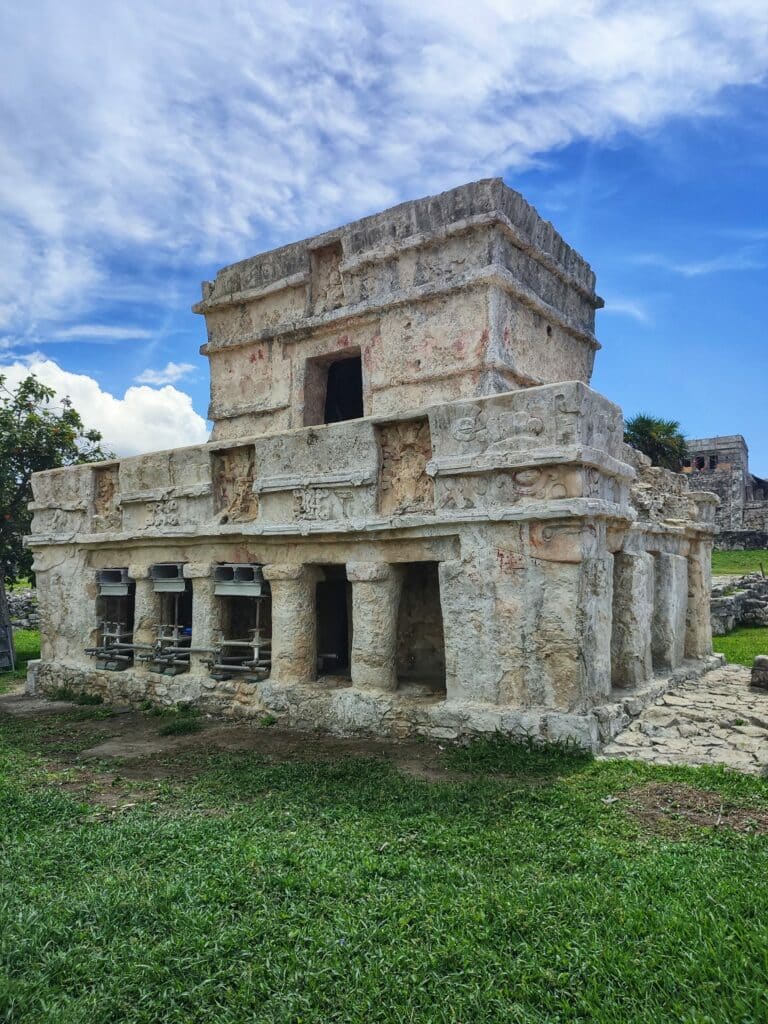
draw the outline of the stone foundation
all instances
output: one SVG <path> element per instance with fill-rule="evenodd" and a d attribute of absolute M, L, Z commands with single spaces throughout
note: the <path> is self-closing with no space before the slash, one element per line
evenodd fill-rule
<path fill-rule="evenodd" d="M 402 738 L 420 735 L 431 739 L 453 741 L 474 735 L 498 732 L 543 743 L 572 743 L 596 753 L 645 708 L 673 686 L 697 678 L 724 663 L 720 654 L 697 661 L 686 661 L 670 674 L 660 674 L 632 690 L 612 691 L 607 702 L 582 713 L 558 713 L 546 708 L 510 709 L 469 701 L 449 701 L 438 696 L 414 697 L 403 693 L 389 694 L 357 688 L 339 680 L 313 684 L 283 684 L 270 680 L 259 682 L 218 682 L 186 676 L 169 677 L 97 671 L 88 668 L 31 664 L 27 686 L 29 694 L 50 693 L 62 687 L 103 697 L 106 702 L 136 707 L 148 699 L 160 706 L 193 705 L 212 715 L 245 720 L 274 715 L 282 725 L 303 732 L 323 731 L 336 736 Z"/>

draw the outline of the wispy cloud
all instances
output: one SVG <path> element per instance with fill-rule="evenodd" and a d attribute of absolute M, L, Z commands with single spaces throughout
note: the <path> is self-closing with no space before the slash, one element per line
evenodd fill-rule
<path fill-rule="evenodd" d="M 193 364 L 185 363 L 177 363 L 169 361 L 164 368 L 160 370 L 146 369 L 134 379 L 139 384 L 157 385 L 171 384 L 190 376 L 197 369 Z"/>
<path fill-rule="evenodd" d="M 749 246 L 730 253 L 725 253 L 709 259 L 685 261 L 677 261 L 658 254 L 647 254 L 637 257 L 635 262 L 640 265 L 653 266 L 688 278 L 720 273 L 762 269 L 768 266 L 768 253 L 755 246 Z"/>
<path fill-rule="evenodd" d="M 170 266 L 226 261 L 394 203 L 478 177 L 529 166 L 560 147 L 579 140 L 604 141 L 619 131 L 642 132 L 670 117 L 711 112 L 725 87 L 761 82 L 768 66 L 768 14 L 763 0 L 682 0 L 605 3 L 601 0 L 544 0 L 533 6 L 520 0 L 372 4 L 355 0 L 328 0 L 320 18 L 306 1 L 223 0 L 213 17 L 204 1 L 140 0 L 95 11 L 89 0 L 34 0 L 2 6 L 0 59 L 9 88 L 0 115 L 4 137 L 0 155 L 0 226 L 5 246 L 0 268 L 0 327 L 24 336 L 30 324 L 94 318 L 94 298 L 140 282 L 161 280 Z M 691 263 L 682 273 L 704 273 Z"/>
<path fill-rule="evenodd" d="M 650 323 L 650 317 L 645 307 L 640 301 L 632 299 L 615 298 L 605 299 L 604 313 L 626 316 L 631 318 L 642 324 L 646 324 Z"/>
<path fill-rule="evenodd" d="M 142 328 L 126 327 L 96 324 L 81 324 L 53 331 L 48 340 L 63 342 L 72 340 L 97 342 L 101 341 L 110 342 L 121 340 L 147 339 L 153 336 L 151 331 Z"/>

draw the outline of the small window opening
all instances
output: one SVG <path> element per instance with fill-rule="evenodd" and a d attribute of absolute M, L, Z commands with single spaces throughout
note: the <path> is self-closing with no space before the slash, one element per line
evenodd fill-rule
<path fill-rule="evenodd" d="M 328 367 L 324 413 L 324 423 L 334 423 L 363 417 L 362 365 L 360 355 L 330 363 Z"/>
<path fill-rule="evenodd" d="M 330 565 L 323 567 L 323 578 L 316 584 L 317 652 L 318 674 L 349 677 L 350 673 L 352 634 L 351 624 L 352 620 L 351 610 L 352 596 L 351 584 L 347 580 L 345 567 Z"/>
<path fill-rule="evenodd" d="M 442 613 L 437 562 L 421 562 L 405 564 L 398 620 L 397 668 L 399 688 L 418 693 L 429 694 L 445 692 L 445 655 Z"/>
<path fill-rule="evenodd" d="M 695 460 L 695 467 L 697 470 L 701 470 L 705 468 L 705 461 L 704 457 L 697 457 Z"/>

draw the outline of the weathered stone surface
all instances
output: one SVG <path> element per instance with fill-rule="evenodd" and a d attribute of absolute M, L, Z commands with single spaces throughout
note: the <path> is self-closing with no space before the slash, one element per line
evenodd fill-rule
<path fill-rule="evenodd" d="M 619 552 L 614 557 L 614 585 L 613 624 L 611 645 L 613 686 L 630 687 L 638 685 L 652 675 L 651 628 L 654 604 L 654 560 L 652 554 L 645 552 L 633 553 Z"/>
<path fill-rule="evenodd" d="M 751 685 L 756 688 L 762 689 L 768 691 L 768 655 L 760 655 L 755 658 L 751 672 Z"/>
<path fill-rule="evenodd" d="M 750 670 L 742 666 L 728 665 L 676 686 L 655 704 L 649 705 L 627 729 L 617 734 L 604 748 L 604 756 L 645 761 L 656 764 L 723 765 L 736 770 L 762 776 L 768 769 L 768 692 L 750 688 Z"/>
<path fill-rule="evenodd" d="M 686 623 L 688 591 L 688 569 L 687 560 L 684 556 L 660 551 L 655 557 L 654 574 L 654 608 L 652 626 L 652 651 L 654 663 L 657 667 L 673 669 L 682 663 L 685 651 Z"/>
<path fill-rule="evenodd" d="M 703 669 L 711 649 L 706 605 L 715 498 L 624 445 L 621 409 L 588 387 L 594 355 L 595 280 L 589 266 L 516 194 L 494 179 L 411 203 L 224 269 L 202 288 L 215 433 L 205 445 L 35 475 L 33 536 L 43 642 L 38 677 L 42 690 L 71 680 L 120 700 L 192 701 L 224 715 L 276 714 L 298 729 L 451 737 L 496 730 L 595 747 L 612 737 L 662 690 Z M 171 648 L 171 661 L 156 658 L 161 640 Z M 106 645 L 109 624 L 125 640 Z"/>

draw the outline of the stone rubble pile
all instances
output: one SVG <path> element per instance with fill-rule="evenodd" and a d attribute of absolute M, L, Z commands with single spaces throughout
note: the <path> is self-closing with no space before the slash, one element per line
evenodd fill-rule
<path fill-rule="evenodd" d="M 712 590 L 711 609 L 712 631 L 713 635 L 725 635 L 740 626 L 749 626 L 753 627 L 768 626 L 768 579 L 759 573 L 751 573 L 727 583 L 713 585 Z"/>
<path fill-rule="evenodd" d="M 39 628 L 37 593 L 33 588 L 24 590 L 7 592 L 7 601 L 11 624 L 15 629 L 33 630 Z"/>

